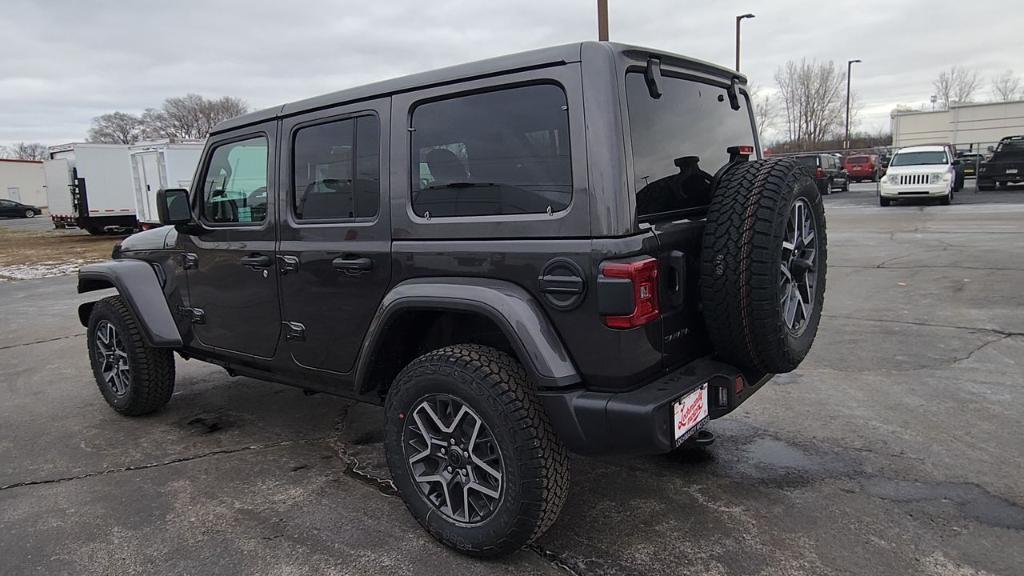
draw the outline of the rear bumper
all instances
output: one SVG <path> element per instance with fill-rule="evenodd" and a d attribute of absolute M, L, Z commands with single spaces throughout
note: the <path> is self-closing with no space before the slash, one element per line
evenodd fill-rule
<path fill-rule="evenodd" d="M 709 419 L 716 419 L 734 410 L 769 380 L 773 376 L 745 373 L 731 365 L 703 357 L 637 389 L 620 393 L 597 392 L 580 389 L 565 391 L 541 391 L 539 395 L 546 412 L 561 440 L 571 451 L 582 454 L 651 454 L 668 452 L 675 448 L 672 403 L 708 382 Z M 737 387 L 737 377 L 743 377 L 743 387 Z"/>

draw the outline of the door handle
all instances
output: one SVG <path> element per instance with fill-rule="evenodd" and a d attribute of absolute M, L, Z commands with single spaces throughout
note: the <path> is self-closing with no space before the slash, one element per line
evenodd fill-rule
<path fill-rule="evenodd" d="M 267 268 L 271 266 L 272 262 L 272 258 L 269 255 L 255 254 L 254 254 L 240 258 L 240 262 L 245 266 L 255 268 Z"/>
<path fill-rule="evenodd" d="M 339 257 L 332 260 L 332 265 L 336 270 L 350 272 L 363 272 L 371 270 L 373 266 L 373 260 L 367 257 Z"/>

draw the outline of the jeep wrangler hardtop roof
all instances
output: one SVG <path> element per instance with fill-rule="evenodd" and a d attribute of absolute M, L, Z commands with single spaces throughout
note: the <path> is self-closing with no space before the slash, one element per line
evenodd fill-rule
<path fill-rule="evenodd" d="M 587 41 L 532 50 L 408 75 L 350 88 L 249 113 L 221 122 L 211 130 L 211 135 L 280 117 L 284 117 L 338 105 L 472 79 L 497 75 L 522 70 L 535 69 L 581 61 L 584 48 L 599 47 L 608 51 L 609 56 L 628 62 L 643 63 L 650 55 L 658 56 L 664 64 L 683 68 L 717 77 L 736 78 L 741 85 L 746 85 L 746 77 L 733 70 L 707 62 L 672 53 L 619 43 Z"/>

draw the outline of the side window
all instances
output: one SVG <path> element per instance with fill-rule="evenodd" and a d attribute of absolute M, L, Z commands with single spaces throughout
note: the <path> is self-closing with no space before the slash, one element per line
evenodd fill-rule
<path fill-rule="evenodd" d="M 500 215 L 557 212 L 569 206 L 572 190 L 569 132 L 566 95 L 560 87 L 548 83 L 503 89 L 421 104 L 414 109 L 412 120 L 412 208 L 421 217 Z"/>
<path fill-rule="evenodd" d="M 202 214 L 207 221 L 214 223 L 256 224 L 266 220 L 267 201 L 268 146 L 266 137 L 259 136 L 222 145 L 214 149 L 204 180 Z"/>
<path fill-rule="evenodd" d="M 302 128 L 295 133 L 293 149 L 293 208 L 296 219 L 344 219 L 371 218 L 377 215 L 380 199 L 380 170 L 379 120 L 374 116 L 363 116 Z"/>

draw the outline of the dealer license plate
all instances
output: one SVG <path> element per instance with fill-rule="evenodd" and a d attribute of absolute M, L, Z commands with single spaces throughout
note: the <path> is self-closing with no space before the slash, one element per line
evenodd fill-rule
<path fill-rule="evenodd" d="M 1014 168 L 1010 169 L 1006 169 L 1006 174 L 1016 174 L 1018 173 L 1018 169 Z"/>
<path fill-rule="evenodd" d="M 708 384 L 704 383 L 697 389 L 673 403 L 673 415 L 675 442 L 677 446 L 702 427 L 708 418 Z"/>

